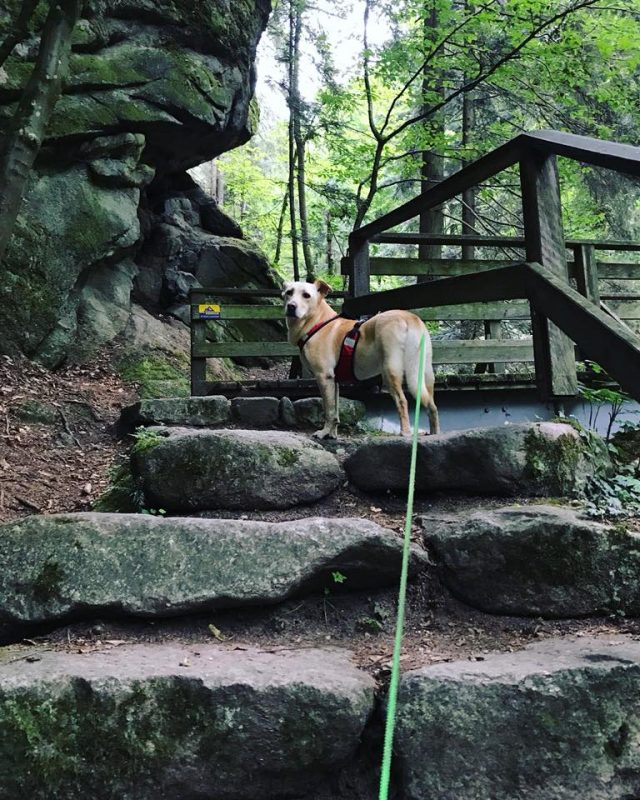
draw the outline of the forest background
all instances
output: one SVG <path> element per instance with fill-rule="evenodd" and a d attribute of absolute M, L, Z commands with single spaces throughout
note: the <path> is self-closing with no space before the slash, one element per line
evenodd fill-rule
<path fill-rule="evenodd" d="M 322 277 L 341 288 L 340 258 L 344 255 L 349 232 L 393 208 L 521 132 L 549 128 L 637 145 L 640 141 L 640 0 L 572 0 L 554 3 L 535 0 L 490 0 L 483 2 L 440 0 L 359 0 L 340 4 L 329 0 L 278 0 L 261 47 L 258 97 L 262 111 L 259 131 L 250 143 L 219 158 L 217 167 L 224 177 L 224 207 L 264 251 L 283 277 Z M 629 240 L 640 240 L 640 184 L 634 179 L 559 159 L 566 237 Z M 522 234 L 519 179 L 510 171 L 405 225 L 404 229 L 435 233 Z M 422 247 L 421 257 L 445 257 L 449 252 L 437 246 Z M 380 284 L 399 279 L 379 278 Z"/>

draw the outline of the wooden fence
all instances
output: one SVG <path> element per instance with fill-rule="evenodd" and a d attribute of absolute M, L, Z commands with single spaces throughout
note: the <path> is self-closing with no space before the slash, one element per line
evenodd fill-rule
<path fill-rule="evenodd" d="M 543 397 L 574 395 L 577 389 L 575 348 L 567 333 L 580 345 L 580 355 L 598 361 L 635 396 L 640 397 L 640 340 L 625 323 L 640 319 L 640 293 L 602 293 L 602 281 L 640 280 L 640 264 L 618 260 L 609 262 L 598 258 L 599 250 L 619 253 L 640 251 L 640 243 L 563 240 L 555 153 L 640 176 L 640 149 L 556 132 L 522 135 L 399 208 L 350 235 L 349 256 L 343 260 L 343 271 L 349 278 L 349 293 L 344 299 L 334 295 L 335 307 L 354 317 L 393 307 L 411 309 L 428 322 L 479 320 L 491 323 L 492 339 L 434 341 L 435 365 L 512 364 L 535 363 L 536 378 Z M 191 291 L 192 323 L 192 391 L 194 395 L 220 391 L 235 392 L 240 385 L 206 381 L 207 358 L 266 356 L 293 358 L 298 349 L 288 344 L 284 333 L 281 341 L 239 342 L 208 342 L 207 326 L 227 320 L 279 320 L 283 313 L 279 292 L 208 287 Z M 520 163 L 525 229 L 525 237 L 451 236 L 392 232 L 387 229 L 412 218 L 426 208 L 436 206 L 515 163 Z M 492 259 L 421 259 L 369 256 L 371 243 L 403 245 L 429 244 L 521 249 L 527 256 L 521 261 Z M 384 292 L 371 292 L 371 276 L 431 277 L 437 279 Z M 502 322 L 531 320 L 532 337 L 504 339 Z M 288 381 L 262 382 L 262 389 L 276 393 L 293 393 L 304 384 Z M 604 350 L 596 340 L 608 343 Z"/>

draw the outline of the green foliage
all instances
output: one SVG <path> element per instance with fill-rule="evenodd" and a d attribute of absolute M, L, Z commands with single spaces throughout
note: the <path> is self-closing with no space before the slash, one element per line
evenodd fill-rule
<path fill-rule="evenodd" d="M 299 108 L 307 143 L 306 173 L 312 251 L 323 277 L 338 276 L 337 260 L 346 247 L 347 235 L 360 215 L 368 222 L 418 193 L 423 150 L 443 157 L 445 175 L 525 130 L 551 128 L 632 143 L 640 141 L 640 50 L 640 18 L 638 0 L 625 0 L 612 6 L 599 6 L 585 0 L 518 0 L 512 3 L 454 4 L 440 0 L 426 4 L 421 0 L 399 0 L 393 3 L 370 3 L 370 18 L 387 31 L 385 41 L 363 43 L 361 28 L 350 41 L 360 47 L 359 68 L 337 70 L 325 28 L 335 27 L 336 20 L 304 1 L 304 45 L 313 55 L 319 87 Z M 263 122 L 258 140 L 222 158 L 230 184 L 230 202 L 252 236 L 256 237 L 273 259 L 288 170 L 285 123 Z M 572 238 L 630 238 L 640 236 L 640 194 L 637 187 L 623 178 L 560 159 L 565 233 Z M 477 190 L 478 232 L 518 236 L 523 230 L 517 173 L 511 170 Z M 273 82 L 287 83 L 286 14 L 292 0 L 281 0 L 269 31 L 280 57 L 281 73 Z M 458 200 L 445 204 L 445 233 L 461 232 L 461 208 Z M 290 223 L 288 213 L 283 217 L 285 242 L 278 262 L 284 275 L 291 273 Z M 472 129 L 463 132 L 463 97 L 473 105 Z M 381 279 L 380 289 L 400 284 L 401 279 Z M 374 254 L 391 254 L 388 244 L 374 247 Z M 363 65 L 367 64 L 369 93 L 364 80 Z M 327 239 L 334 243 L 331 259 Z M 404 227 L 415 230 L 416 220 Z"/>
<path fill-rule="evenodd" d="M 625 405 L 631 398 L 619 389 L 609 386 L 587 386 L 580 383 L 580 395 L 590 404 L 589 427 L 594 429 L 600 410 L 604 407 L 608 408 L 609 420 L 607 428 L 606 441 L 613 468 L 608 474 L 596 473 L 588 482 L 585 493 L 587 499 L 586 510 L 588 515 L 601 518 L 616 518 L 640 515 L 640 429 L 638 425 L 628 422 L 621 424 L 619 432 L 612 437 L 611 432 L 614 424 Z M 602 377 L 603 371 L 599 365 L 589 362 L 590 371 Z M 594 434 L 590 431 L 584 431 L 582 436 L 593 438 Z"/>

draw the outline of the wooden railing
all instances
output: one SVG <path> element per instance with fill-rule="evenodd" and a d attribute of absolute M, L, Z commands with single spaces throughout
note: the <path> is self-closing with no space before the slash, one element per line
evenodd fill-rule
<path fill-rule="evenodd" d="M 207 341 L 207 327 L 226 321 L 256 320 L 283 321 L 283 311 L 278 290 L 252 290 L 209 287 L 193 289 L 191 293 L 192 341 L 192 393 L 197 394 L 220 391 L 236 391 L 242 388 L 240 384 L 206 380 L 206 362 L 208 358 L 267 357 L 292 359 L 298 350 L 287 342 L 283 322 L 280 341 Z M 422 286 L 423 297 L 417 294 L 415 284 L 390 294 L 378 293 L 357 302 L 372 303 L 375 309 L 408 305 L 425 321 L 442 322 L 479 320 L 495 322 L 499 328 L 504 321 L 526 322 L 531 318 L 530 306 L 523 287 L 516 293 L 520 299 L 499 298 L 482 302 L 461 302 L 459 296 L 457 304 L 441 304 L 439 292 L 445 281 L 435 281 Z M 568 262 L 569 274 L 594 300 L 609 303 L 609 311 L 625 322 L 640 320 L 640 294 L 600 294 L 600 282 L 604 280 L 640 280 L 640 263 L 598 261 L 596 251 L 606 249 L 626 251 L 640 250 L 640 244 L 581 241 L 567 241 L 566 245 L 574 258 Z M 529 338 L 434 341 L 434 364 L 454 366 L 494 363 L 498 366 L 533 363 L 534 357 L 532 342 Z M 373 258 L 370 262 L 372 275 L 428 275 L 439 277 L 477 276 L 506 267 L 518 266 L 523 262 L 476 259 L 472 260 L 442 259 L 425 261 L 409 258 Z M 261 381 L 263 390 L 297 394 L 313 391 L 315 383 Z M 461 245 L 471 238 L 476 246 L 486 245 L 484 237 L 443 236 L 430 238 L 440 244 Z M 524 247 L 524 239 L 493 237 L 488 246 Z M 199 307 L 208 305 L 219 309 L 215 320 L 201 317 Z M 337 312 L 343 310 L 343 296 L 339 293 L 329 298 Z M 504 375 L 499 384 L 514 385 L 513 375 Z M 352 304 L 348 299 L 345 310 L 350 311 Z M 498 382 L 486 380 L 490 388 Z"/>
<path fill-rule="evenodd" d="M 623 273 L 635 277 L 634 265 L 596 265 L 595 249 L 640 250 L 639 246 L 631 243 L 565 242 L 562 225 L 560 194 L 556 155 L 640 177 L 640 148 L 548 130 L 519 136 L 391 212 L 351 234 L 346 267 L 352 296 L 345 302 L 345 313 L 355 316 L 393 307 L 410 309 L 515 299 L 528 299 L 531 308 L 532 338 L 537 381 L 542 397 L 553 398 L 574 395 L 577 390 L 575 342 L 583 355 L 597 361 L 636 398 L 640 400 L 640 339 L 622 321 L 620 315 L 606 304 L 611 298 L 599 295 L 598 277 L 622 278 Z M 395 233 L 388 230 L 450 199 L 515 165 L 519 165 L 524 225 L 524 239 L 465 236 L 457 237 L 458 244 L 525 247 L 524 262 L 495 269 L 497 263 L 458 262 L 458 276 L 384 292 L 370 293 L 371 274 L 438 274 L 439 263 L 414 261 L 403 267 L 396 259 L 369 259 L 369 247 L 371 242 L 403 244 L 453 243 L 425 233 Z M 574 249 L 573 270 L 579 292 L 570 287 L 566 245 Z M 607 348 L 601 349 L 601 341 L 607 341 Z"/>

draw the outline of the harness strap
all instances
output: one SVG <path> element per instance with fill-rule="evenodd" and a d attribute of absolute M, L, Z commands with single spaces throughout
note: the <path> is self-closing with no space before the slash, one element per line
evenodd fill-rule
<path fill-rule="evenodd" d="M 338 362 L 335 371 L 335 378 L 336 382 L 357 382 L 358 380 L 355 375 L 354 367 L 355 353 L 358 342 L 361 335 L 360 327 L 370 317 L 363 317 L 354 323 L 353 329 L 349 330 L 344 339 L 341 348 Z"/>
<path fill-rule="evenodd" d="M 338 314 L 333 317 L 323 322 L 319 323 L 315 325 L 305 334 L 298 340 L 297 345 L 301 351 L 312 336 L 325 326 L 332 322 L 341 317 L 342 316 Z"/>

